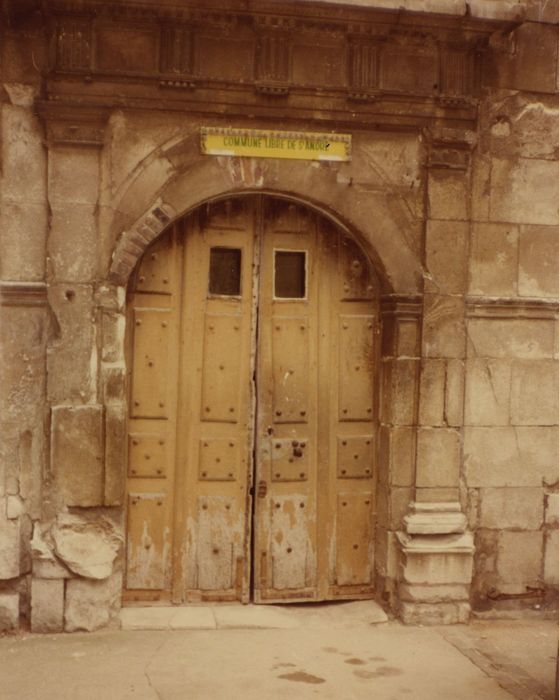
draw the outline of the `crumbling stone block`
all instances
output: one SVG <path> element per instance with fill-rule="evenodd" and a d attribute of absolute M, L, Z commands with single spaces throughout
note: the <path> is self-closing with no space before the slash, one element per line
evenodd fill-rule
<path fill-rule="evenodd" d="M 57 478 L 64 501 L 69 506 L 97 506 L 103 504 L 103 412 L 101 406 L 84 406 L 72 407 L 60 406 L 52 408 L 52 441 L 51 454 L 52 468 Z"/>
<path fill-rule="evenodd" d="M 65 630 L 69 632 L 82 630 L 91 631 L 98 629 L 107 625 L 117 614 L 120 602 L 122 579 L 120 574 L 116 574 L 103 581 L 96 581 L 80 579 L 75 579 L 68 581 L 67 585 L 65 615 Z"/>
<path fill-rule="evenodd" d="M 33 579 L 31 587 L 31 628 L 33 632 L 59 632 L 63 630 L 64 594 L 64 579 Z"/>
<path fill-rule="evenodd" d="M 5 500 L 0 498 L 0 580 L 4 580 L 14 578 L 20 575 L 20 532 L 19 521 L 6 519 L 5 514 Z"/>
<path fill-rule="evenodd" d="M 60 516 L 52 528 L 51 533 L 56 554 L 68 567 L 73 572 L 83 577 L 97 579 L 107 579 L 113 571 L 113 563 L 120 549 L 122 542 L 121 538 L 117 535 L 112 524 L 105 518 L 94 521 L 88 521 L 76 516 L 65 514 Z"/>
<path fill-rule="evenodd" d="M 19 624 L 19 593 L 15 592 L 0 592 L 0 633 L 5 632 L 12 632 L 17 631 Z"/>

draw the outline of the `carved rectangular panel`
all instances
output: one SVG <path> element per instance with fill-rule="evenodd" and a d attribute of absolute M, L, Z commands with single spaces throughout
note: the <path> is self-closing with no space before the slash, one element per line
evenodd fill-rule
<path fill-rule="evenodd" d="M 56 66 L 59 70 L 78 71 L 89 71 L 91 68 L 91 23 L 87 20 L 73 19 L 65 18 L 58 23 L 56 34 Z"/>
<path fill-rule="evenodd" d="M 326 85 L 332 88 L 344 86 L 346 82 L 345 55 L 345 47 L 342 37 L 339 42 L 325 43 L 320 43 L 322 38 L 317 34 L 309 34 L 294 42 L 292 50 L 292 74 L 294 83 L 303 86 Z"/>
<path fill-rule="evenodd" d="M 172 286 L 172 266 L 174 259 L 170 249 L 171 243 L 168 237 L 164 237 L 150 248 L 143 257 L 136 278 L 136 292 L 147 292 L 163 294 L 171 294 Z"/>
<path fill-rule="evenodd" d="M 197 35 L 196 40 L 196 68 L 201 77 L 223 81 L 249 81 L 253 76 L 254 52 L 254 44 L 251 40 L 216 34 L 217 35 Z"/>
<path fill-rule="evenodd" d="M 308 502 L 306 496 L 288 495 L 290 496 L 274 496 L 271 505 L 272 510 L 271 515 L 272 523 L 271 532 L 272 554 L 272 587 L 277 590 L 303 588 L 314 584 L 313 576 L 312 555 L 309 551 Z"/>
<path fill-rule="evenodd" d="M 230 589 L 233 585 L 234 577 L 233 569 L 235 549 L 240 550 L 240 534 L 242 526 L 240 518 L 235 507 L 235 499 L 231 497 L 219 497 L 201 496 L 198 500 L 198 537 L 197 546 L 198 586 L 200 590 L 205 591 Z"/>
<path fill-rule="evenodd" d="M 380 86 L 383 89 L 414 94 L 428 94 L 438 91 L 438 57 L 436 52 L 428 48 L 424 49 L 418 45 L 406 50 L 402 47 L 387 48 L 383 53 L 382 58 Z"/>
<path fill-rule="evenodd" d="M 356 301 L 373 299 L 378 286 L 370 265 L 356 244 L 347 237 L 340 236 L 339 251 L 339 269 L 340 299 L 344 301 Z"/>
<path fill-rule="evenodd" d="M 165 588 L 170 546 L 165 526 L 167 501 L 165 495 L 161 493 L 130 493 L 128 500 L 128 529 L 126 587 L 130 589 L 139 589 L 160 590 Z"/>
<path fill-rule="evenodd" d="M 166 418 L 170 412 L 167 404 L 169 357 L 169 333 L 170 313 L 167 309 L 134 309 L 134 360 L 132 374 L 131 409 L 131 417 Z"/>
<path fill-rule="evenodd" d="M 374 317 L 367 315 L 341 315 L 339 322 L 339 417 L 341 421 L 373 420 L 373 374 L 371 370 L 374 364 L 373 325 Z"/>
<path fill-rule="evenodd" d="M 136 478 L 166 478 L 168 469 L 167 443 L 165 434 L 161 433 L 131 433 L 129 436 L 129 443 L 128 476 Z"/>
<path fill-rule="evenodd" d="M 256 64 L 255 69 L 257 84 L 262 87 L 267 86 L 276 90 L 271 90 L 272 94 L 282 94 L 286 92 L 289 80 L 290 64 L 290 33 L 279 30 L 267 30 L 260 33 L 257 38 L 256 57 Z"/>
<path fill-rule="evenodd" d="M 338 495 L 337 502 L 336 537 L 336 585 L 350 585 L 371 583 L 371 564 L 369 551 L 371 536 L 371 493 L 367 492 L 359 493 L 342 493 Z"/>
<path fill-rule="evenodd" d="M 157 70 L 157 56 L 158 30 L 156 25 L 149 27 L 127 27 L 120 24 L 108 24 L 97 27 L 96 44 L 96 64 L 98 69 L 119 72 L 136 72 L 145 73 Z"/>
<path fill-rule="evenodd" d="M 235 438 L 204 438 L 200 440 L 199 455 L 199 467 L 198 478 L 202 481 L 233 481 L 238 477 L 240 469 L 239 440 Z"/>
<path fill-rule="evenodd" d="M 365 436 L 346 436 L 338 437 L 337 444 L 337 472 L 338 478 L 349 479 L 355 478 L 362 479 L 371 477 L 373 473 L 374 456 L 373 435 L 367 435 Z"/>
<path fill-rule="evenodd" d="M 309 351 L 308 342 L 309 330 L 307 317 L 281 317 L 277 316 L 272 319 L 272 337 L 273 347 L 272 351 L 273 375 L 273 419 L 275 423 L 306 423 L 308 419 L 309 365 Z"/>
<path fill-rule="evenodd" d="M 241 382 L 241 370 L 242 360 L 241 356 L 243 324 L 243 318 L 239 315 L 212 315 L 208 314 L 205 319 L 201 417 L 202 421 L 224 422 L 233 423 L 237 422 L 239 413 L 239 401 Z"/>
<path fill-rule="evenodd" d="M 453 95 L 462 96 L 470 94 L 473 88 L 473 61 L 469 55 L 464 51 L 446 49 L 442 54 L 441 69 L 441 92 L 446 95 Z"/>
<path fill-rule="evenodd" d="M 361 40 L 355 40 L 350 43 L 349 58 L 349 79 L 351 91 L 358 94 L 361 93 L 366 94 L 373 91 L 378 88 L 379 54 L 379 49 L 378 44 Z"/>
<path fill-rule="evenodd" d="M 271 462 L 271 478 L 273 482 L 300 481 L 306 481 L 309 476 L 308 453 L 308 441 L 305 439 L 282 439 L 274 438 L 269 441 L 269 447 Z"/>
<path fill-rule="evenodd" d="M 194 45 L 191 28 L 180 25 L 177 26 L 167 26 L 163 27 L 161 33 L 160 56 L 160 66 L 162 74 L 192 75 L 193 70 Z"/>

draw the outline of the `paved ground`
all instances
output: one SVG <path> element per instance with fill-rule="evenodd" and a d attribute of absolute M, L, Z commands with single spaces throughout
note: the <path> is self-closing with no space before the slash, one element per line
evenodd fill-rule
<path fill-rule="evenodd" d="M 554 657 L 557 645 L 557 623 L 549 621 L 477 621 L 468 626 L 430 628 L 406 627 L 395 621 L 381 622 L 384 616 L 367 602 L 328 606 L 292 606 L 288 608 L 242 608 L 234 606 L 213 606 L 210 614 L 197 612 L 199 622 L 210 626 L 202 629 L 172 629 L 168 613 L 159 612 L 160 622 L 146 622 L 150 626 L 162 625 L 165 629 L 109 631 L 87 634 L 57 635 L 23 635 L 0 639 L 0 700 L 272 700 L 284 698 L 317 698 L 328 700 L 511 700 L 553 700 Z M 194 627 L 193 615 L 182 623 Z"/>

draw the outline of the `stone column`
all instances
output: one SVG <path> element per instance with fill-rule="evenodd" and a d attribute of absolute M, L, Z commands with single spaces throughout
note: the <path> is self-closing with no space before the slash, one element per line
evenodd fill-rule
<path fill-rule="evenodd" d="M 466 267 L 469 239 L 469 169 L 470 133 L 445 133 L 430 141 L 427 177 L 428 208 L 425 235 L 425 285 L 421 347 L 421 363 L 416 442 L 415 498 L 404 521 L 405 530 L 399 534 L 401 549 L 401 564 L 399 592 L 401 617 L 405 622 L 427 624 L 466 621 L 470 614 L 469 594 L 472 572 L 473 542 L 460 501 L 460 484 L 462 461 L 464 366 L 466 349 L 465 320 Z"/>

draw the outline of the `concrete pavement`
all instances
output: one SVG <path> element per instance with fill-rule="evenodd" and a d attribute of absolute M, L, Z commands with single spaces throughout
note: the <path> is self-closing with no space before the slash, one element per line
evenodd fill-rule
<path fill-rule="evenodd" d="M 466 626 L 432 628 L 406 627 L 395 621 L 381 622 L 370 601 L 329 606 L 289 606 L 280 610 L 235 606 L 210 606 L 212 614 L 198 613 L 200 621 L 213 619 L 216 625 L 200 629 L 118 630 L 84 634 L 28 635 L 0 638 L 0 700 L 188 700 L 272 700 L 284 698 L 319 698 L 327 700 L 511 700 L 551 700 L 558 626 L 552 621 L 478 621 Z M 271 610 L 269 628 L 264 619 Z"/>

